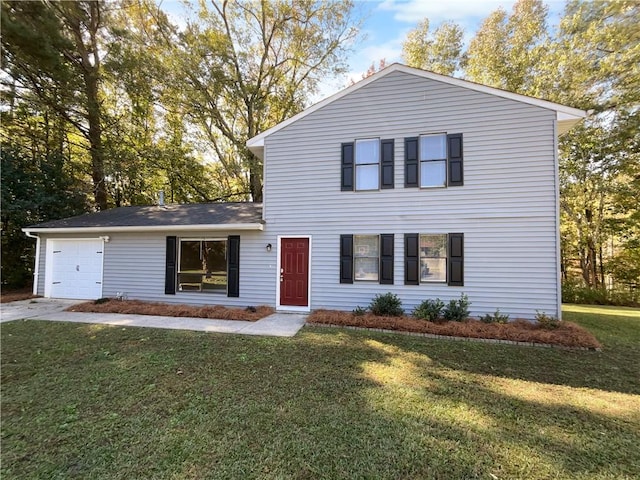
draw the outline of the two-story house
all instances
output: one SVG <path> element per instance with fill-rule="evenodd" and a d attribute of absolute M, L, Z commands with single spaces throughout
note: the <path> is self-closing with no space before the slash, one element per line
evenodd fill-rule
<path fill-rule="evenodd" d="M 586 115 L 584 111 L 429 72 L 394 64 L 249 140 L 247 145 L 264 163 L 264 203 L 230 203 L 125 207 L 25 228 L 27 234 L 38 237 L 34 293 L 52 297 L 93 298 L 123 294 L 130 298 L 179 303 L 238 305 L 270 304 L 281 310 L 304 311 L 320 308 L 350 310 L 368 304 L 376 293 L 395 292 L 408 310 L 427 298 L 453 299 L 468 294 L 473 316 L 493 312 L 497 308 L 513 317 L 533 318 L 537 310 L 560 315 L 560 261 L 557 138 Z"/>

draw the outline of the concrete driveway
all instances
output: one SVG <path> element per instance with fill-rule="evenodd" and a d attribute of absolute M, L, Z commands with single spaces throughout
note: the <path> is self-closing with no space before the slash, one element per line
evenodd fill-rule
<path fill-rule="evenodd" d="M 0 304 L 0 323 L 20 319 L 27 319 L 60 312 L 72 305 L 83 302 L 84 300 L 50 299 L 51 298 L 35 298 L 26 300 Z"/>
<path fill-rule="evenodd" d="M 222 333 L 287 337 L 292 337 L 304 326 L 307 314 L 275 313 L 255 322 L 182 317 L 175 317 L 106 313 L 67 312 L 63 310 L 74 304 L 83 302 L 86 300 L 72 300 L 40 298 L 21 301 L 0 305 L 0 323 L 21 319 L 30 319 L 65 322 L 88 323 L 121 326 L 156 328 L 188 330 Z"/>

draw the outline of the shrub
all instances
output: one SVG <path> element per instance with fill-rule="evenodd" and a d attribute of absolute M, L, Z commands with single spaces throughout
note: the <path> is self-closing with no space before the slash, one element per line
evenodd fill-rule
<path fill-rule="evenodd" d="M 101 298 L 97 299 L 93 302 L 93 303 L 97 305 L 106 303 L 110 301 L 110 298 L 106 297 Z"/>
<path fill-rule="evenodd" d="M 364 315 L 367 311 L 367 309 L 360 306 L 356 306 L 356 307 L 352 312 L 353 315 L 356 316 L 360 316 Z"/>
<path fill-rule="evenodd" d="M 401 301 L 396 294 L 389 292 L 384 294 L 377 294 L 374 298 L 369 307 L 369 309 L 374 315 L 387 316 L 402 316 L 404 312 Z"/>
<path fill-rule="evenodd" d="M 451 299 L 443 311 L 443 316 L 445 320 L 450 321 L 463 321 L 468 318 L 469 314 L 469 309 L 470 303 L 467 296 L 464 294 L 462 294 L 459 300 Z"/>
<path fill-rule="evenodd" d="M 434 321 L 438 320 L 441 316 L 442 311 L 444 307 L 444 303 L 438 298 L 434 299 L 436 300 L 426 299 L 416 307 L 413 312 L 413 315 L 417 318 L 429 321 Z"/>
<path fill-rule="evenodd" d="M 551 330 L 556 329 L 560 327 L 560 322 L 558 319 L 543 312 L 536 311 L 536 319 L 540 327 L 547 330 Z"/>
<path fill-rule="evenodd" d="M 478 318 L 485 323 L 493 323 L 504 324 L 508 323 L 509 319 L 509 315 L 501 314 L 499 308 L 492 314 L 487 314 Z"/>
<path fill-rule="evenodd" d="M 640 305 L 640 298 L 638 298 L 638 291 L 633 289 L 631 285 L 628 290 L 620 288 L 614 289 L 587 287 L 583 282 L 575 280 L 565 280 L 562 284 L 562 300 L 564 303 L 587 304 L 604 305 L 627 306 L 635 307 Z"/>

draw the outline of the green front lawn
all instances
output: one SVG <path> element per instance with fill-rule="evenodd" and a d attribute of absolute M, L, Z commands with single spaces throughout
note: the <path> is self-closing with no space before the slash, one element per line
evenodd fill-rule
<path fill-rule="evenodd" d="M 639 478 L 640 468 L 640 310 L 617 308 L 566 306 L 565 318 L 589 328 L 604 345 L 602 353 L 442 340 L 336 329 L 306 328 L 294 339 L 270 338 L 30 321 L 2 324 L 2 479 L 16 478 L 137 478 L 404 478 L 481 479 Z"/>

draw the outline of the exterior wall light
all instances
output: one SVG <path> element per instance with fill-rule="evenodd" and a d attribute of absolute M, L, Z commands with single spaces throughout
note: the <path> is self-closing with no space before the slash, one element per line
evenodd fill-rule
<path fill-rule="evenodd" d="M 267 252 L 271 252 L 272 248 L 272 244 L 270 243 L 266 245 L 266 250 Z"/>

